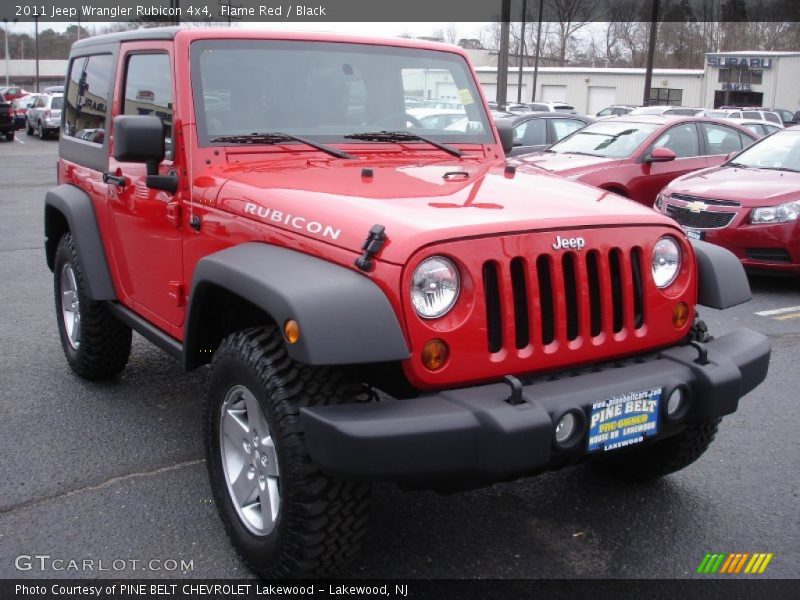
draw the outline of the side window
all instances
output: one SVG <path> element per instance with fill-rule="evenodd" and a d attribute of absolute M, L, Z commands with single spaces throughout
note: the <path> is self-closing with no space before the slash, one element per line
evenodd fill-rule
<path fill-rule="evenodd" d="M 617 109 L 606 108 L 597 113 L 597 116 L 601 117 L 604 116 L 609 116 L 613 114 L 619 114 L 615 112 Z"/>
<path fill-rule="evenodd" d="M 570 119 L 553 119 L 552 123 L 555 136 L 555 141 L 559 141 L 574 132 L 585 127 L 585 123 L 581 121 Z"/>
<path fill-rule="evenodd" d="M 698 156 L 700 154 L 699 143 L 694 125 L 690 123 L 672 127 L 666 132 L 655 142 L 654 147 L 664 147 L 673 151 L 677 158 L 682 158 Z"/>
<path fill-rule="evenodd" d="M 767 124 L 764 125 L 765 132 L 766 134 L 770 134 L 775 133 L 775 132 L 780 130 L 782 128 L 773 125 Z"/>
<path fill-rule="evenodd" d="M 744 118 L 760 120 L 762 120 L 761 114 L 757 111 L 743 111 L 742 114 Z"/>
<path fill-rule="evenodd" d="M 729 127 L 708 123 L 702 123 L 701 128 L 706 138 L 709 155 L 722 155 L 741 150 L 742 144 L 739 134 L 739 132 Z"/>
<path fill-rule="evenodd" d="M 753 133 L 759 136 L 763 136 L 763 131 L 760 124 L 755 124 L 751 123 L 747 123 L 743 125 L 745 128 L 749 130 Z"/>
<path fill-rule="evenodd" d="M 779 124 L 783 124 L 781 119 L 776 113 L 772 112 L 764 112 L 764 118 L 768 121 Z"/>
<path fill-rule="evenodd" d="M 522 146 L 544 145 L 547 143 L 546 138 L 546 121 L 543 119 L 531 119 L 516 126 L 514 130 L 514 144 Z"/>
<path fill-rule="evenodd" d="M 106 117 L 108 113 L 110 85 L 114 63 L 112 55 L 94 55 L 74 60 L 69 73 L 66 95 L 66 112 L 64 131 L 65 135 L 100 144 L 104 138 Z"/>
<path fill-rule="evenodd" d="M 172 158 L 172 122 L 173 110 L 171 80 L 171 72 L 169 55 L 162 53 L 154 54 L 134 54 L 128 58 L 121 114 L 130 115 L 154 115 L 159 117 L 164 125 L 165 135 L 165 146 L 167 158 Z"/>

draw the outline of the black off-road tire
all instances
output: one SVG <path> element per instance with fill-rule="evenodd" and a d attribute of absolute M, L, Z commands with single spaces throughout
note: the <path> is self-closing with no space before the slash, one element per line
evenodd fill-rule
<path fill-rule="evenodd" d="M 371 488 L 368 483 L 339 480 L 324 475 L 309 457 L 299 412 L 302 406 L 359 402 L 368 398 L 365 386 L 348 381 L 341 371 L 328 367 L 312 367 L 293 362 L 287 353 L 278 327 L 268 326 L 249 329 L 232 334 L 224 340 L 214 354 L 207 382 L 206 425 L 206 460 L 212 489 L 220 516 L 236 550 L 249 567 L 264 578 L 315 577 L 331 575 L 355 557 L 367 528 L 371 501 Z M 243 524 L 229 492 L 220 449 L 220 424 L 223 400 L 234 386 L 244 386 L 255 395 L 267 421 L 275 446 L 280 475 L 279 480 L 280 508 L 273 530 L 263 536 L 255 535 Z"/>
<path fill-rule="evenodd" d="M 95 301 L 88 298 L 82 268 L 71 232 L 62 236 L 56 251 L 54 263 L 54 287 L 56 315 L 62 346 L 69 365 L 76 374 L 85 379 L 92 380 L 100 380 L 114 377 L 124 369 L 128 361 L 131 349 L 132 330 L 110 313 L 105 301 Z M 61 275 L 66 264 L 72 267 L 75 276 L 80 307 L 80 343 L 76 349 L 70 342 L 62 312 L 62 294 Z"/>
<path fill-rule="evenodd" d="M 602 472 L 630 481 L 646 481 L 662 477 L 681 470 L 696 461 L 707 449 L 714 439 L 721 419 L 715 419 L 697 424 L 690 425 L 682 432 L 665 439 L 640 448 L 632 449 L 600 458 L 591 464 Z"/>

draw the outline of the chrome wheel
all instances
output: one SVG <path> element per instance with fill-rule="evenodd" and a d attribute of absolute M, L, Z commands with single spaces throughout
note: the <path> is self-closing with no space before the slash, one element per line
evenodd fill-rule
<path fill-rule="evenodd" d="M 272 532 L 278 517 L 280 508 L 279 475 L 276 450 L 265 415 L 254 394 L 247 388 L 241 385 L 235 385 L 226 393 L 221 409 L 219 437 L 221 457 L 228 491 L 233 504 L 241 521 L 249 531 L 256 535 L 263 536 Z"/>
<path fill-rule="evenodd" d="M 77 284 L 74 270 L 70 264 L 64 264 L 60 276 L 61 308 L 62 318 L 69 343 L 72 348 L 77 350 L 80 345 L 81 324 L 80 307 Z"/>

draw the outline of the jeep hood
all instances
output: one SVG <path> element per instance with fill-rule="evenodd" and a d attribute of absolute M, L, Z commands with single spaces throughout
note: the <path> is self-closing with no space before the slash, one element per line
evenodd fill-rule
<path fill-rule="evenodd" d="M 609 192 L 531 169 L 520 169 L 506 176 L 503 161 L 487 162 L 465 159 L 412 164 L 409 160 L 394 163 L 367 161 L 272 161 L 229 165 L 225 170 L 226 179 L 217 187 L 216 204 L 219 208 L 249 219 L 332 244 L 359 253 L 370 229 L 375 224 L 383 224 L 388 241 L 379 255 L 381 260 L 402 264 L 420 247 L 446 240 L 538 230 L 564 231 L 575 227 L 644 224 L 674 225 L 671 220 L 649 209 Z"/>

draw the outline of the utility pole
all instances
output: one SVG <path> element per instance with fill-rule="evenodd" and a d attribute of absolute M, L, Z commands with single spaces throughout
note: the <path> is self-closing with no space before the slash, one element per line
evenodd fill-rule
<path fill-rule="evenodd" d="M 534 64 L 534 67 L 531 102 L 535 102 L 536 100 L 538 72 L 540 49 L 540 42 L 542 27 L 543 6 L 544 0 L 539 0 L 537 36 L 536 41 Z"/>
<path fill-rule="evenodd" d="M 525 46 L 525 32 L 526 22 L 527 0 L 523 0 L 522 4 L 521 27 L 519 49 L 519 59 L 517 101 L 518 103 L 522 103 L 522 91 L 523 69 Z"/>
<path fill-rule="evenodd" d="M 497 82 L 496 101 L 499 107 L 505 107 L 507 99 L 508 57 L 509 53 L 509 33 L 511 4 L 511 0 L 502 0 L 501 13 L 501 30 L 499 54 L 498 59 Z"/>
<path fill-rule="evenodd" d="M 37 93 L 40 91 L 39 86 L 39 41 L 38 18 L 39 20 L 38 14 L 34 16 L 35 26 L 35 90 Z"/>
<path fill-rule="evenodd" d="M 5 82 L 6 86 L 10 85 L 9 79 L 10 77 L 10 64 L 9 41 L 9 21 L 7 18 L 3 18 L 5 33 L 4 39 L 6 44 L 4 44 L 6 69 Z M 16 24 L 18 19 L 14 18 L 11 24 Z"/>
<path fill-rule="evenodd" d="M 651 13 L 649 37 L 645 78 L 645 84 L 643 96 L 643 106 L 650 106 L 650 101 L 651 83 L 657 32 L 659 0 L 651 0 Z"/>

